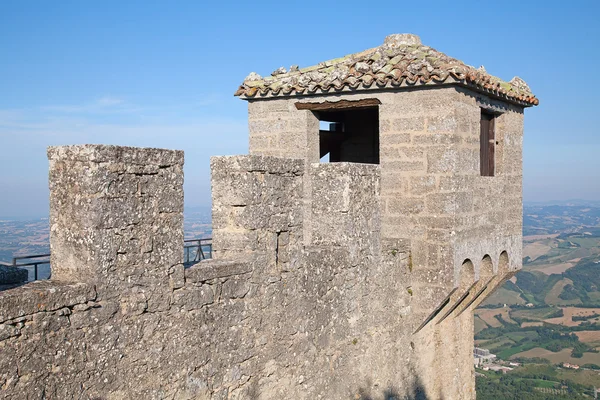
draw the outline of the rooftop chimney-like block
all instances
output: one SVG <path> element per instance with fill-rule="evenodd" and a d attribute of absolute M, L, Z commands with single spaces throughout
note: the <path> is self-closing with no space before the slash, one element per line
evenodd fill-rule
<path fill-rule="evenodd" d="M 416 35 L 407 33 L 405 34 L 392 34 L 386 37 L 384 41 L 384 44 L 392 48 L 398 47 L 402 45 L 420 45 L 421 43 L 420 37 Z"/>

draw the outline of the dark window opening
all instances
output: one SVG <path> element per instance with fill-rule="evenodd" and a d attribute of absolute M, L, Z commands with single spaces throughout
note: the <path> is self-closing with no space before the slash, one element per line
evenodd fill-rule
<path fill-rule="evenodd" d="M 480 172 L 481 176 L 495 176 L 495 115 L 484 110 L 481 110 L 480 131 Z"/>
<path fill-rule="evenodd" d="M 379 164 L 379 116 L 377 107 L 365 108 L 341 109 L 314 111 L 320 121 L 319 140 L 320 156 L 321 162 L 347 162 Z"/>

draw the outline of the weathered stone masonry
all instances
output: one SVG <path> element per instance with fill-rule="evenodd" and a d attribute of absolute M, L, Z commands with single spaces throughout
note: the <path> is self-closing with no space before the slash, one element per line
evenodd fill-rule
<path fill-rule="evenodd" d="M 211 261 L 185 271 L 182 264 L 183 223 L 183 152 L 103 146 L 70 146 L 50 149 L 51 229 L 53 280 L 33 283 L 0 293 L 0 395 L 4 398 L 95 398 L 116 399 L 211 398 L 244 397 L 240 391 L 253 375 L 243 369 L 244 362 L 255 357 L 254 337 L 249 326 L 256 318 L 252 310 L 245 311 L 245 298 L 252 297 L 247 279 L 252 269 L 243 263 Z"/>
<path fill-rule="evenodd" d="M 0 397 L 42 399 L 385 399 L 393 398 L 474 399 L 473 308 L 521 266 L 521 205 L 523 108 L 538 102 L 518 77 L 508 84 L 424 46 L 412 35 L 391 35 L 383 46 L 304 70 L 295 70 L 264 79 L 253 73 L 237 91 L 249 104 L 250 156 L 216 157 L 211 159 L 214 259 L 183 269 L 183 152 L 108 146 L 70 146 L 49 148 L 52 279 L 0 292 Z M 481 111 L 494 113 L 495 176 L 480 175 Z M 323 151 L 333 149 L 342 162 L 318 163 Z M 343 124 L 343 130 L 320 131 L 320 119 Z M 353 112 L 367 108 L 369 116 Z M 364 154 L 359 149 L 377 143 Z"/>

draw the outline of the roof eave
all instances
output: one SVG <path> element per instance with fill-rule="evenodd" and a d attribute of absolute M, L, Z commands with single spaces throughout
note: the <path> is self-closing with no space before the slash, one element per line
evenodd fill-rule
<path fill-rule="evenodd" d="M 447 82 L 429 82 L 425 83 L 417 82 L 413 84 L 404 82 L 399 85 L 394 85 L 388 82 L 385 86 L 374 83 L 368 87 L 363 86 L 355 88 L 347 86 L 340 88 L 330 88 L 326 90 L 319 88 L 309 93 L 307 88 L 300 92 L 293 90 L 287 94 L 280 90 L 276 94 L 270 89 L 264 94 L 258 89 L 255 96 L 247 96 L 242 87 L 233 95 L 247 101 L 256 100 L 266 100 L 278 98 L 285 98 L 321 96 L 342 93 L 355 93 L 373 91 L 386 91 L 425 87 L 431 88 L 436 87 L 459 86 L 481 93 L 505 102 L 524 107 L 531 107 L 539 105 L 539 100 L 532 94 L 524 94 L 523 97 L 531 99 L 530 101 L 524 100 L 505 94 L 493 89 L 486 88 L 477 84 L 469 83 L 464 80 L 454 80 L 447 79 Z"/>

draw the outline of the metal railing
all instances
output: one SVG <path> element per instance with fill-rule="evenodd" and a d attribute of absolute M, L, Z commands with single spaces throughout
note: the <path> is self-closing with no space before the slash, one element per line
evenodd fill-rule
<path fill-rule="evenodd" d="M 188 266 L 206 259 L 212 258 L 212 238 L 205 238 L 201 239 L 194 239 L 184 240 L 184 265 Z"/>
<path fill-rule="evenodd" d="M 50 254 L 41 254 L 39 255 L 34 255 L 13 257 L 10 264 L 6 263 L 2 263 L 2 265 L 7 266 L 19 268 L 25 268 L 29 270 L 29 268 L 33 267 L 33 280 L 39 280 L 39 272 L 38 265 L 50 264 Z M 50 276 L 47 277 L 50 278 Z"/>
<path fill-rule="evenodd" d="M 184 240 L 184 265 L 188 267 L 203 260 L 212 258 L 212 238 L 204 238 L 200 239 L 194 239 Z M 35 280 L 33 281 L 40 280 L 39 265 L 50 264 L 50 254 L 41 254 L 39 255 L 34 255 L 14 257 L 11 263 L 0 262 L 1 265 L 12 267 L 29 269 L 33 267 L 33 279 L 28 279 L 28 281 Z M 40 279 L 49 279 L 50 277 L 49 273 L 48 276 Z"/>

